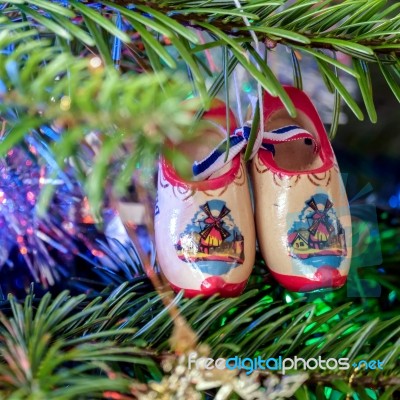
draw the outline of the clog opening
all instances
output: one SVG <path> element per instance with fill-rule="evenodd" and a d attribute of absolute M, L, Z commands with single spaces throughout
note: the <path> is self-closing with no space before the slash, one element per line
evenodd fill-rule
<path fill-rule="evenodd" d="M 313 143 L 312 139 L 302 139 L 300 140 L 295 140 L 274 144 L 274 153 L 273 157 L 274 161 L 279 168 L 289 171 L 306 171 L 320 168 L 323 164 L 320 152 L 316 152 Z M 270 116 L 265 127 L 265 131 L 269 131 L 290 125 L 297 125 L 313 135 L 319 147 L 319 139 L 314 125 L 306 115 L 302 111 L 297 110 L 297 118 L 291 118 L 285 109 L 281 109 Z"/>
<path fill-rule="evenodd" d="M 197 161 L 203 160 L 206 157 L 227 137 L 226 131 L 221 127 L 211 121 L 203 120 L 195 133 L 193 140 L 187 142 L 183 142 L 176 147 L 176 150 L 185 156 L 190 165 Z M 232 168 L 232 162 L 229 162 L 220 169 L 212 174 L 208 179 L 213 179 L 221 176 L 227 172 Z M 174 170 L 177 166 L 173 163 Z M 194 180 L 193 174 L 191 179 Z"/>

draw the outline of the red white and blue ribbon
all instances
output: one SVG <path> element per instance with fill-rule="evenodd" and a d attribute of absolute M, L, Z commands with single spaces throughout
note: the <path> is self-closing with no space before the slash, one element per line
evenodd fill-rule
<path fill-rule="evenodd" d="M 193 162 L 193 178 L 198 181 L 207 179 L 214 173 L 218 171 L 230 162 L 242 151 L 247 147 L 251 129 L 250 123 L 246 123 L 244 127 L 237 129 L 234 134 L 227 139 L 223 140 L 209 155 L 202 160 Z M 275 155 L 275 149 L 274 145 L 291 141 L 304 139 L 306 144 L 314 144 L 314 151 L 318 152 L 318 145 L 313 135 L 297 125 L 290 125 L 266 132 L 257 136 L 252 150 L 251 159 L 255 156 L 260 149 L 269 151 Z M 229 150 L 227 156 L 227 140 L 229 140 Z"/>

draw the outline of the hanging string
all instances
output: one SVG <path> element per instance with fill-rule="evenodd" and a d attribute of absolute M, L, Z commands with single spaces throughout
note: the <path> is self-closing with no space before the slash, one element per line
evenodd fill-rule
<path fill-rule="evenodd" d="M 240 126 L 244 126 L 244 123 L 242 111 L 242 107 L 240 93 L 237 80 L 237 69 L 235 69 L 233 73 L 234 83 L 235 91 L 237 106 L 237 112 L 240 125 Z"/>
<path fill-rule="evenodd" d="M 250 29 L 250 34 L 255 44 L 255 48 L 258 54 L 261 56 L 260 48 L 260 44 L 258 39 L 254 31 Z M 261 112 L 262 112 L 263 108 L 263 102 L 262 87 L 260 83 L 258 83 L 257 86 L 258 97 L 258 101 Z M 246 16 L 242 16 L 242 18 L 244 22 L 247 27 L 251 27 L 251 25 L 247 17 Z M 236 7 L 237 8 L 242 12 L 242 8 L 239 0 L 233 0 Z M 261 132 L 264 132 L 264 122 L 263 118 L 260 118 L 260 128 Z M 260 67 L 257 62 L 257 68 L 260 72 L 261 71 Z"/>
<path fill-rule="evenodd" d="M 213 72 L 213 73 L 217 71 L 217 67 L 215 63 L 210 50 L 208 49 L 206 49 L 204 53 L 208 62 L 209 67 L 211 72 Z M 199 38 L 200 44 L 205 44 L 206 42 L 203 35 L 201 31 L 197 31 L 197 35 Z"/>

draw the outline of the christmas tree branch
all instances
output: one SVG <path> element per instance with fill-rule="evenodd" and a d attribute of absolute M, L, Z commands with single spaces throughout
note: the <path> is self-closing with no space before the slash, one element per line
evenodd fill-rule
<path fill-rule="evenodd" d="M 323 35 L 318 29 L 318 25 L 315 26 L 316 33 L 303 32 L 300 34 L 310 42 L 306 43 L 300 43 L 289 38 L 280 38 L 275 35 L 266 33 L 259 32 L 257 28 L 268 28 L 258 21 L 254 21 L 251 27 L 261 41 L 268 42 L 268 46 L 272 48 L 278 44 L 287 45 L 289 46 L 293 44 L 301 46 L 327 50 L 337 51 L 339 46 L 329 43 L 329 38 L 333 38 L 355 43 L 370 48 L 374 48 L 375 54 L 388 54 L 398 56 L 400 55 L 400 35 L 394 30 L 387 34 L 383 31 L 381 36 L 378 29 L 373 36 L 378 38 L 357 39 L 357 35 L 347 34 L 335 34 L 335 31 L 340 30 L 345 31 L 346 25 L 346 21 L 332 31 L 332 26 L 326 27 Z M 152 9 L 166 14 L 183 25 L 198 29 L 202 29 L 198 24 L 202 22 L 208 22 L 211 18 L 213 26 L 228 34 L 237 37 L 241 37 L 245 34 L 243 31 L 243 20 L 225 22 L 226 15 L 220 16 L 211 10 L 206 13 L 197 13 L 188 11 L 182 12 L 182 5 L 180 2 L 178 7 L 167 3 L 169 2 L 158 2 L 142 0 L 112 0 L 112 2 L 125 7 L 132 4 L 145 5 Z M 324 13 L 329 14 L 329 4 L 327 4 Z M 385 20 L 372 22 L 375 25 L 385 22 Z M 370 22 L 367 19 L 363 24 L 370 26 Z M 340 50 L 346 52 L 346 47 Z M 359 26 L 362 26 L 362 22 L 358 22 Z M 330 2 L 337 6 L 335 1 Z M 322 42 L 325 37 L 327 42 Z M 285 35 L 291 35 L 287 31 Z M 246 36 L 250 37 L 249 32 Z M 191 7 L 188 3 L 187 7 Z"/>
<path fill-rule="evenodd" d="M 133 1 L 130 5 L 123 0 L 82 3 L 77 0 L 71 0 L 68 8 L 57 5 L 57 1 L 44 0 L 37 10 L 13 0 L 1 12 L 6 16 L 18 16 L 17 9 L 23 15 L 41 26 L 40 32 L 47 31 L 69 40 L 75 38 L 87 46 L 95 46 L 107 66 L 120 65 L 124 46 L 134 59 L 142 72 L 150 68 L 157 72 L 167 68 L 176 69 L 178 64 L 165 48 L 160 38 L 166 38 L 169 44 L 173 46 L 189 70 L 196 90 L 207 106 L 210 99 L 206 89 L 203 67 L 198 58 L 198 53 L 212 46 L 229 49 L 231 54 L 266 91 L 281 98 L 291 115 L 296 114 L 293 105 L 285 96 L 280 84 L 269 79 L 261 71 L 274 75 L 265 61 L 252 51 L 252 60 L 246 56 L 251 48 L 248 44 L 254 34 L 262 38 L 268 50 L 280 43 L 298 54 L 302 52 L 315 58 L 328 89 L 339 94 L 358 118 L 363 119 L 363 112 L 334 74 L 331 67 L 338 68 L 352 75 L 358 80 L 368 114 L 374 123 L 376 118 L 371 90 L 364 90 L 369 87 L 369 70 L 366 63 L 378 63 L 384 77 L 396 97 L 400 99 L 400 89 L 398 69 L 396 65 L 399 61 L 400 18 L 398 14 L 399 4 L 387 8 L 381 0 L 360 0 L 356 3 L 349 1 L 339 3 L 331 1 L 322 2 L 301 0 L 292 4 L 283 0 L 260 1 L 256 2 L 242 1 L 239 10 L 234 2 L 221 0 L 217 2 L 181 1 L 146 2 L 142 0 Z M 338 51 L 351 56 L 356 68 L 349 67 L 324 52 L 324 50 Z M 208 31 L 213 39 L 204 45 L 199 45 L 197 36 L 189 26 Z M 143 57 L 136 57 L 132 39 L 139 33 L 144 49 Z M 104 39 L 106 33 L 114 36 L 113 62 L 109 45 Z M 113 23 L 119 15 L 131 26 L 123 31 L 121 23 Z M 73 24 L 67 19 L 73 16 L 83 17 L 79 24 Z"/>
<path fill-rule="evenodd" d="M 6 313 L 0 313 L 0 349 L 3 359 L 0 369 L 0 395 L 25 399 L 38 390 L 48 399 L 73 399 L 76 391 L 86 398 L 93 398 L 100 393 L 113 390 L 120 395 L 132 393 L 141 388 L 146 391 L 159 389 L 172 390 L 170 385 L 178 376 L 180 382 L 188 381 L 198 394 L 204 391 L 196 384 L 203 382 L 205 387 L 219 389 L 228 384 L 239 390 L 249 384 L 244 376 L 238 376 L 238 371 L 223 371 L 224 379 L 220 379 L 217 370 L 207 372 L 188 368 L 188 354 L 179 355 L 173 352 L 168 341 L 174 324 L 164 307 L 162 299 L 153 291 L 141 293 L 140 284 L 133 285 L 127 282 L 89 301 L 84 295 L 70 297 L 66 291 L 52 300 L 49 293 L 36 303 L 32 292 L 22 305 L 10 295 L 8 304 L 1 304 Z M 271 293 L 269 288 L 258 290 L 251 290 L 236 299 L 183 299 L 178 296 L 175 300 L 182 314 L 203 339 L 197 350 L 199 357 L 255 357 L 255 352 L 276 356 L 277 352 L 286 357 L 304 357 L 301 353 L 308 349 L 308 358 L 330 358 L 332 350 L 339 357 L 338 350 L 353 352 L 352 359 L 365 358 L 366 352 L 373 358 L 372 343 L 380 352 L 378 357 L 385 360 L 385 373 L 378 377 L 375 371 L 315 371 L 301 378 L 304 388 L 320 385 L 345 393 L 359 393 L 368 388 L 382 392 L 399 384 L 397 358 L 399 349 L 398 328 L 398 317 L 387 320 L 377 321 L 371 330 L 371 323 L 360 322 L 360 310 L 348 304 L 317 312 L 315 304 L 289 303 L 285 305 L 269 304 L 265 300 Z M 251 377 L 253 385 L 257 382 L 259 387 L 264 378 L 274 378 L 278 383 L 299 375 L 301 371 L 283 376 L 278 372 L 260 371 Z M 143 386 L 139 381 L 144 378 L 148 381 L 159 381 Z M 307 344 L 312 337 L 319 339 L 316 344 Z M 82 386 L 82 378 L 94 384 Z M 336 337 L 335 341 L 328 345 L 332 337 Z M 368 334 L 359 334 L 368 328 Z"/>

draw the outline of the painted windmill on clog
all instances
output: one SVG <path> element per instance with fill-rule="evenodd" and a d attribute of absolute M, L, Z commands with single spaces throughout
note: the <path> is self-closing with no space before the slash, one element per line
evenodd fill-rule
<path fill-rule="evenodd" d="M 203 221 L 206 225 L 204 229 L 200 232 L 201 240 L 200 242 L 201 246 L 201 250 L 205 253 L 209 253 L 210 248 L 219 247 L 223 242 L 226 239 L 231 235 L 229 231 L 223 227 L 224 223 L 223 218 L 229 214 L 231 210 L 224 205 L 220 211 L 217 217 L 213 215 L 208 202 L 200 207 L 203 210 L 207 217 Z"/>
<path fill-rule="evenodd" d="M 209 264 L 203 264 L 202 261 L 213 262 L 213 268 L 217 271 L 223 271 L 225 273 L 243 263 L 244 259 L 244 238 L 235 223 L 231 215 L 231 210 L 226 206 L 225 202 L 218 200 L 211 200 L 199 206 L 199 211 L 196 213 L 191 222 L 180 236 L 176 246 L 178 256 L 182 261 L 191 262 L 196 262 L 196 268 L 203 270 L 209 269 Z M 219 267 L 215 266 L 219 263 Z"/>
<path fill-rule="evenodd" d="M 335 256 L 341 256 L 346 255 L 346 247 L 344 230 L 340 222 L 335 213 L 334 205 L 327 197 L 324 203 L 317 202 L 313 196 L 307 203 L 307 209 L 311 209 L 306 216 L 308 227 L 303 226 L 297 229 L 293 232 L 289 234 L 289 243 L 295 256 L 303 259 L 311 257 L 332 255 Z M 318 206 L 320 203 L 320 209 Z"/>
<path fill-rule="evenodd" d="M 313 197 L 307 204 L 315 212 L 307 217 L 308 221 L 309 219 L 310 226 L 309 230 L 310 234 L 310 245 L 315 248 L 325 248 L 329 240 L 330 235 L 335 231 L 335 229 L 329 218 L 328 214 L 329 210 L 333 207 L 333 203 L 327 198 L 323 211 L 319 210 Z"/>

